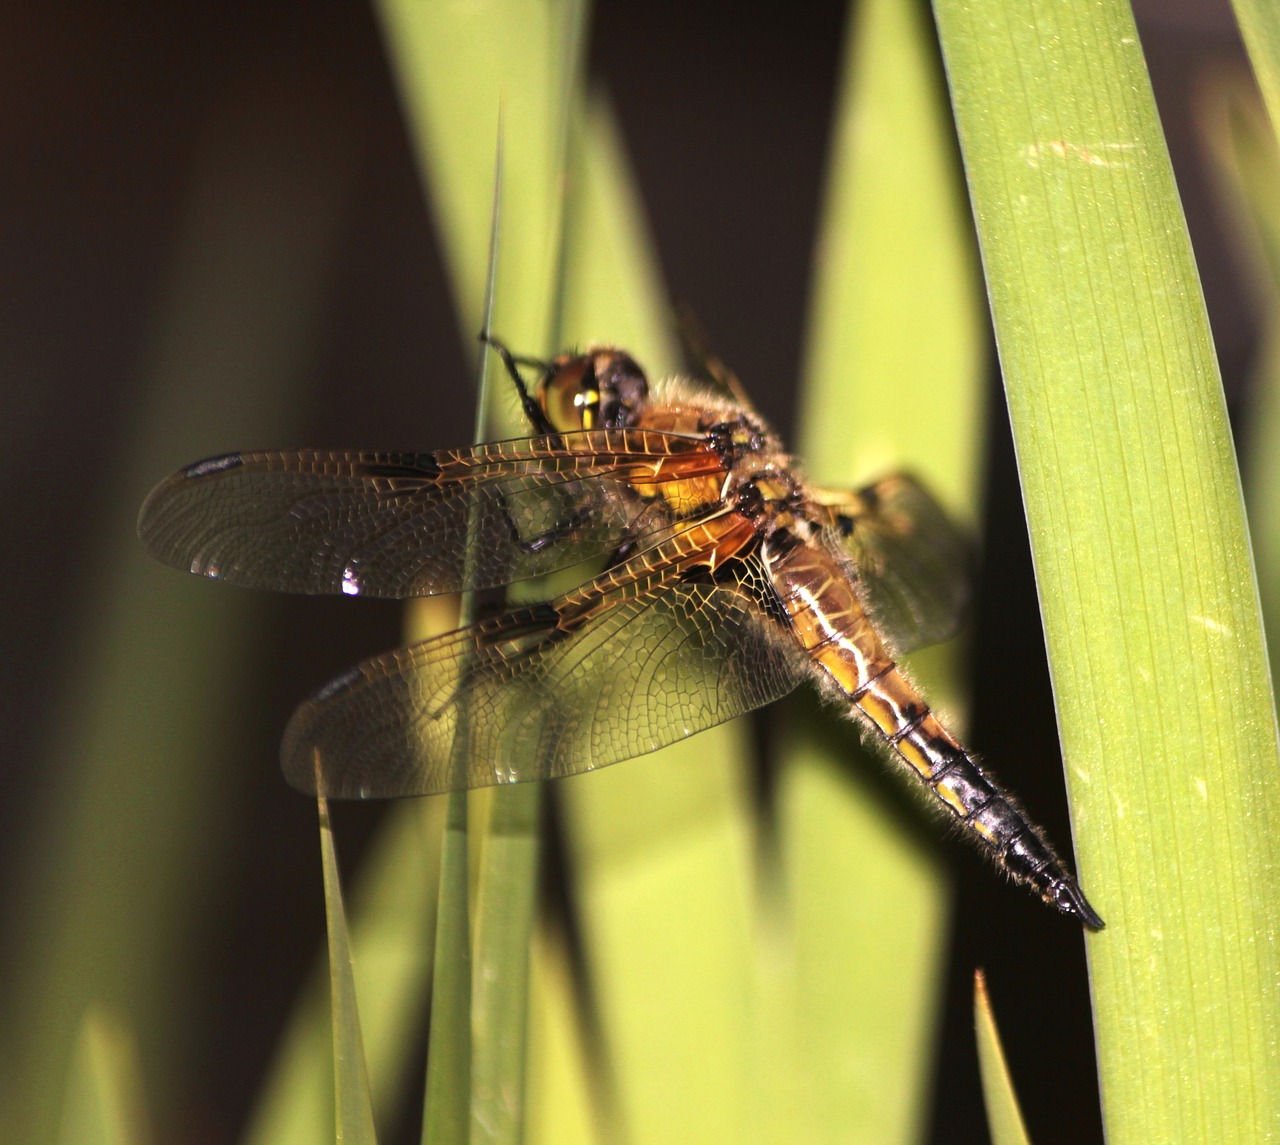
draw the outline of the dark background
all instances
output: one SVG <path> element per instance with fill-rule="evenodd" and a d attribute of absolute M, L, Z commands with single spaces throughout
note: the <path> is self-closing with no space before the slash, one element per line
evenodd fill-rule
<path fill-rule="evenodd" d="M 37 768 L 76 637 L 77 603 L 94 580 L 96 499 L 119 447 L 196 148 L 212 109 L 233 102 L 295 118 L 303 149 L 357 140 L 322 293 L 328 319 L 319 335 L 297 443 L 426 448 L 466 441 L 471 425 L 468 370 L 373 16 L 361 4 L 8 4 L 0 14 L 0 472 L 7 579 L 0 681 L 0 871 L 14 871 L 29 807 L 53 780 Z M 774 19 L 735 4 L 601 4 L 593 18 L 591 70 L 612 92 L 673 296 L 692 301 L 726 361 L 735 364 L 780 430 L 787 434 L 845 13 L 842 3 L 808 4 L 799 18 Z M 172 1139 L 224 1142 L 234 1139 L 323 926 L 312 807 L 287 790 L 268 761 L 293 704 L 330 673 L 399 640 L 396 608 L 343 609 L 346 602 L 278 599 L 261 606 L 275 655 L 253 669 L 265 687 L 251 741 L 236 865 L 224 875 L 214 940 L 203 954 L 200 1057 L 182 1070 L 194 1079 Z M 1100 1138 L 1081 944 L 1071 928 L 1002 884 L 961 846 L 942 844 L 957 870 L 960 921 L 952 952 L 949 995 L 929 1141 L 982 1139 L 970 1015 L 971 968 L 984 965 L 1033 1140 L 1085 1142 Z M 986 479 L 987 553 L 972 642 L 973 737 L 989 760 L 1034 760 L 1005 770 L 1028 808 L 1056 840 L 1069 840 L 1054 721 L 1027 547 L 998 379 L 992 378 L 989 420 L 993 445 Z M 1148 3 L 1139 5 L 1139 23 L 1197 251 L 1233 414 L 1255 341 L 1242 288 L 1228 253 L 1190 119 L 1198 80 L 1211 68 L 1243 59 L 1226 1 Z M 351 867 L 378 810 L 343 809 L 343 851 Z M 8 893 L 0 907 L 0 954 L 13 934 Z M 265 442 L 210 442 L 210 451 Z"/>

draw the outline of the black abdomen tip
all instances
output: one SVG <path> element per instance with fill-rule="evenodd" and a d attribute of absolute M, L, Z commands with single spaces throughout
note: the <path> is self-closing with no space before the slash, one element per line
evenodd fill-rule
<path fill-rule="evenodd" d="M 1098 931 L 1105 928 L 1105 923 L 1089 903 L 1074 878 L 1066 877 L 1057 883 L 1047 900 L 1063 913 L 1077 918 L 1091 930 Z"/>

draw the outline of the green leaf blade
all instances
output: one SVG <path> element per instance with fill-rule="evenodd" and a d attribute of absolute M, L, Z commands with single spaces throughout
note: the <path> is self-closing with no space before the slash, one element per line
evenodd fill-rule
<path fill-rule="evenodd" d="M 1083 6 L 938 0 L 936 7 L 988 281 L 1028 517 L 1084 884 L 1110 927 L 1089 945 L 1105 1117 L 1111 1141 L 1190 1140 L 1214 1125 L 1217 1140 L 1257 1140 L 1280 1119 L 1280 1062 L 1272 1033 L 1280 1019 L 1280 869 L 1275 808 L 1280 795 L 1275 720 L 1234 453 L 1196 273 L 1131 14 L 1119 2 Z"/>
<path fill-rule="evenodd" d="M 556 790 L 563 803 L 587 965 L 612 1087 L 605 1110 L 605 1140 L 664 1143 L 751 1140 L 753 939 L 751 914 L 754 824 L 750 802 L 746 726 L 737 721 L 643 757 L 559 783 Z M 573 345 L 601 339 L 627 347 L 655 379 L 675 366 L 667 309 L 617 129 L 604 103 L 591 103 L 570 169 L 575 198 L 568 236 L 564 342 Z"/>
<path fill-rule="evenodd" d="M 436 923 L 436 887 L 445 807 L 443 801 L 404 801 L 389 811 L 386 823 L 358 871 L 349 915 L 350 945 L 357 953 L 354 969 L 357 996 L 361 1001 L 360 1025 L 376 1110 L 392 1108 L 402 1095 L 431 984 L 431 945 Z M 308 1145 L 334 1136 L 332 1024 L 326 958 L 303 988 L 260 1091 L 257 1106 L 241 1139 L 244 1145 Z"/>
<path fill-rule="evenodd" d="M 543 792 L 541 784 L 527 783 L 483 793 L 489 797 L 479 865 L 472 949 L 472 1141 L 516 1145 L 523 1140 L 530 949 L 534 922 L 539 843 L 539 807 Z"/>
<path fill-rule="evenodd" d="M 145 1145 L 149 1140 L 136 1050 L 129 1030 L 99 1009 L 89 1009 L 82 1022 L 66 1090 L 63 1096 L 57 1140 L 59 1145 Z"/>
<path fill-rule="evenodd" d="M 577 97 L 586 6 L 576 1 L 510 0 L 502 5 L 446 4 L 429 5 L 383 0 L 379 8 L 462 318 L 464 344 L 482 329 L 500 336 L 521 354 L 548 354 L 558 349 L 558 316 L 563 312 L 563 188 L 571 109 Z M 465 1083 L 471 1091 L 470 1132 L 472 1141 L 517 1142 L 523 1137 L 528 1026 L 529 954 L 535 908 L 540 785 L 529 785 L 486 792 L 469 800 L 473 880 L 465 876 L 461 810 L 453 808 L 442 893 L 438 955 L 452 963 L 437 966 L 437 998 L 447 994 L 447 1031 L 433 1024 L 427 1120 L 427 1140 L 457 1140 L 456 1093 Z M 484 439 L 501 438 L 528 428 L 510 417 L 516 407 L 506 380 L 492 386 L 479 421 Z M 464 901 L 469 894 L 473 908 L 469 925 L 471 988 L 467 993 L 457 975 L 467 947 Z M 494 204 L 492 140 L 501 132 L 500 202 Z M 499 217 L 504 238 L 488 260 Z M 469 1009 L 469 1032 L 461 1023 Z"/>
<path fill-rule="evenodd" d="M 1271 120 L 1273 132 L 1280 129 L 1280 8 L 1266 0 L 1233 0 L 1233 7 L 1251 64 Z"/>
<path fill-rule="evenodd" d="M 441 845 L 438 910 L 433 957 L 432 1001 L 422 1134 L 423 1145 L 463 1145 L 469 1138 L 471 1099 L 471 951 L 467 822 L 468 794 L 456 791 L 446 797 L 445 825 Z"/>
<path fill-rule="evenodd" d="M 850 28 L 815 275 L 796 447 L 808 477 L 826 484 L 854 486 L 903 468 L 918 473 L 953 510 L 972 519 L 981 444 L 985 333 L 974 254 L 930 27 L 921 12 L 896 0 L 867 0 Z M 885 766 L 825 712 L 805 710 L 789 720 L 779 783 L 779 832 L 794 957 L 794 1124 L 806 1142 L 917 1140 L 926 1117 L 949 908 L 948 887 L 935 853 L 890 810 L 872 777 Z M 934 701 L 956 713 L 953 648 L 941 648 L 922 672 Z"/>

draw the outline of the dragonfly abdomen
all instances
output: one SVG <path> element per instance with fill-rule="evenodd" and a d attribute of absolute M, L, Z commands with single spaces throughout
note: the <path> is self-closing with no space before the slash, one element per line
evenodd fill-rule
<path fill-rule="evenodd" d="M 782 546 L 769 553 L 770 567 L 795 637 L 818 669 L 827 688 L 873 725 L 893 752 L 1013 879 L 1033 887 L 1047 903 L 1097 929 L 1104 925 L 1037 827 L 1031 823 L 945 727 L 900 670 L 862 607 L 852 583 L 837 559 L 812 546 Z"/>
<path fill-rule="evenodd" d="M 868 682 L 852 699 L 855 708 L 875 726 L 898 757 L 916 774 L 953 816 L 1015 880 L 1031 886 L 1046 902 L 1098 929 L 1103 923 L 1085 899 L 1075 880 L 1055 854 L 1045 838 L 936 717 L 896 665 Z"/>

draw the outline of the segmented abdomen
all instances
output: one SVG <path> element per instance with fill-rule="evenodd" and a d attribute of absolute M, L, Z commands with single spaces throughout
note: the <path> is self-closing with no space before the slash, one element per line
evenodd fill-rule
<path fill-rule="evenodd" d="M 920 780 L 1011 876 L 1034 887 L 1048 903 L 1096 928 L 1103 924 L 1046 840 L 937 718 L 916 689 L 901 672 L 862 607 L 853 585 L 852 574 L 838 557 L 813 545 L 799 544 L 784 536 L 766 547 L 766 557 L 795 636 L 819 670 L 828 687 L 875 727 L 897 758 Z"/>

